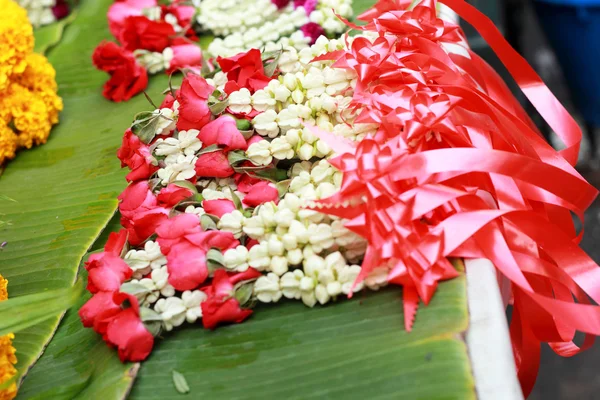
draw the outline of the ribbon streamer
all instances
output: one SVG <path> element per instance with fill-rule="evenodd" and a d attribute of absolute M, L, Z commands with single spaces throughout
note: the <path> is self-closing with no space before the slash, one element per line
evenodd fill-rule
<path fill-rule="evenodd" d="M 600 302 L 600 268 L 577 246 L 583 232 L 577 234 L 571 216 L 572 212 L 582 220 L 584 212 L 598 193 L 574 168 L 581 140 L 580 128 L 524 59 L 508 44 L 489 19 L 462 0 L 440 0 L 473 25 L 488 42 L 534 106 L 563 140 L 567 148 L 557 153 L 544 140 L 499 76 L 468 48 L 461 28 L 436 16 L 436 0 L 424 0 L 410 11 L 403 0 L 382 0 L 360 18 L 368 24 L 351 27 L 364 31 L 367 36 L 354 38 L 347 49 L 320 56 L 318 60 L 333 60 L 335 67 L 355 70 L 358 77 L 351 106 L 360 112 L 356 122 L 378 123 L 378 133 L 356 144 L 314 129 L 339 155 L 329 162 L 344 173 L 340 192 L 318 204 L 319 211 L 348 219 L 347 228 L 366 238 L 369 244 L 357 283 L 376 267 L 389 266 L 389 282 L 404 286 L 405 326 L 410 331 L 420 298 L 426 305 L 434 294 L 439 281 L 458 275 L 447 258 L 488 258 L 495 264 L 501 280 L 509 279 L 514 307 L 510 330 L 520 381 L 526 396 L 536 380 L 542 342 L 547 342 L 558 355 L 571 356 L 589 348 L 600 331 L 600 308 L 589 301 Z M 580 348 L 573 341 L 576 330 L 588 334 Z"/>

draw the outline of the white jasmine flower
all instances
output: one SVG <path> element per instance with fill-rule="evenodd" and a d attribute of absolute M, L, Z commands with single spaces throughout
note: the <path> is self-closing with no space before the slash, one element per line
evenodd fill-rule
<path fill-rule="evenodd" d="M 260 271 L 261 271 L 269 267 L 271 263 L 271 260 L 266 243 L 262 243 L 255 245 L 249 250 L 248 259 L 248 264 L 252 267 Z"/>
<path fill-rule="evenodd" d="M 160 299 L 155 303 L 154 308 L 155 311 L 160 314 L 163 321 L 164 326 L 167 331 L 171 331 L 175 327 L 182 325 L 186 318 L 187 309 L 181 298 L 172 296 L 165 299 Z"/>
<path fill-rule="evenodd" d="M 125 256 L 124 260 L 134 272 L 140 275 L 145 275 L 151 270 L 159 268 L 167 264 L 166 258 L 162 253 L 158 244 L 151 240 L 149 240 L 144 245 L 144 250 L 130 250 Z"/>
<path fill-rule="evenodd" d="M 270 93 L 262 89 L 257 91 L 252 95 L 251 102 L 254 109 L 261 112 L 264 112 L 270 109 L 273 109 L 276 103 L 276 101 Z"/>
<path fill-rule="evenodd" d="M 175 181 L 191 179 L 195 176 L 195 164 L 198 158 L 193 155 L 186 156 L 182 154 L 177 155 L 170 155 L 165 159 L 166 167 L 159 169 L 157 174 L 160 179 L 162 184 L 166 185 Z"/>
<path fill-rule="evenodd" d="M 331 247 L 334 243 L 331 226 L 327 224 L 322 223 L 317 225 L 312 223 L 308 228 L 308 233 L 310 242 L 316 252 L 320 252 L 322 249 L 326 249 Z"/>
<path fill-rule="evenodd" d="M 161 156 L 178 155 L 182 153 L 187 156 L 194 154 L 202 148 L 202 142 L 197 137 L 199 131 L 194 129 L 186 131 L 180 131 L 177 138 L 171 137 L 164 139 L 158 139 L 155 154 Z"/>
<path fill-rule="evenodd" d="M 265 166 L 271 163 L 273 158 L 271 152 L 271 142 L 266 140 L 262 140 L 251 144 L 248 148 L 246 152 L 246 156 L 256 165 L 260 165 Z"/>
<path fill-rule="evenodd" d="M 243 232 L 251 238 L 254 239 L 258 239 L 265 235 L 265 226 L 263 221 L 260 216 L 254 216 L 250 218 L 245 218 L 243 221 Z"/>
<path fill-rule="evenodd" d="M 280 256 L 275 256 L 271 258 L 271 260 L 269 268 L 272 272 L 279 276 L 281 276 L 287 272 L 288 272 L 288 262 L 286 257 Z"/>
<path fill-rule="evenodd" d="M 235 238 L 238 239 L 242 236 L 243 232 L 242 228 L 242 224 L 245 218 L 239 210 L 235 210 L 230 213 L 227 213 L 222 216 L 217 225 L 220 230 L 232 232 Z"/>
<path fill-rule="evenodd" d="M 300 265 L 303 260 L 303 253 L 301 249 L 300 248 L 296 248 L 296 249 L 289 250 L 287 253 L 287 258 L 289 266 L 290 265 Z"/>
<path fill-rule="evenodd" d="M 300 281 L 304 278 L 304 274 L 301 269 L 297 269 L 286 273 L 280 278 L 280 288 L 282 292 L 283 296 L 289 299 L 301 299 Z"/>
<path fill-rule="evenodd" d="M 183 292 L 181 297 L 183 304 L 186 309 L 185 314 L 185 318 L 188 323 L 195 323 L 198 319 L 202 317 L 201 303 L 207 299 L 207 295 L 202 291 L 198 290 L 190 291 L 189 290 Z"/>
<path fill-rule="evenodd" d="M 269 109 L 253 118 L 252 123 L 255 130 L 259 135 L 263 136 L 267 136 L 271 138 L 276 137 L 279 133 L 279 127 L 277 121 L 278 115 L 276 111 Z"/>
<path fill-rule="evenodd" d="M 238 91 L 233 92 L 229 95 L 229 99 L 228 108 L 234 113 L 242 113 L 249 114 L 252 110 L 252 105 L 251 107 L 252 97 L 250 91 L 246 88 L 242 88 Z"/>
<path fill-rule="evenodd" d="M 308 230 L 304 225 L 304 224 L 297 220 L 293 220 L 290 224 L 289 229 L 290 234 L 295 236 L 297 242 L 304 244 L 309 242 L 309 234 Z"/>
<path fill-rule="evenodd" d="M 312 145 L 308 143 L 304 143 L 300 148 L 298 151 L 298 157 L 302 160 L 309 160 L 313 157 L 314 153 L 314 149 Z"/>
<path fill-rule="evenodd" d="M 249 266 L 248 261 L 249 257 L 249 253 L 248 249 L 244 246 L 240 245 L 233 249 L 227 250 L 224 254 L 224 259 L 225 267 L 230 270 L 233 270 L 238 272 L 242 272 L 247 270 Z"/>
<path fill-rule="evenodd" d="M 257 279 L 254 285 L 254 293 L 257 299 L 262 302 L 266 303 L 277 302 L 282 297 L 282 293 L 279 284 L 280 280 L 279 276 L 273 273 L 270 273 L 265 276 L 262 276 Z"/>
<path fill-rule="evenodd" d="M 196 207 L 192 205 L 190 205 L 186 207 L 184 211 L 187 214 L 193 214 L 197 216 L 199 218 L 203 215 L 205 214 L 205 210 L 201 207 Z"/>
<path fill-rule="evenodd" d="M 290 159 L 294 158 L 294 151 L 291 144 L 286 140 L 287 134 L 286 137 L 278 137 L 274 139 L 270 142 L 270 151 L 273 157 L 279 160 Z M 261 143 L 259 142 L 254 144 Z"/>

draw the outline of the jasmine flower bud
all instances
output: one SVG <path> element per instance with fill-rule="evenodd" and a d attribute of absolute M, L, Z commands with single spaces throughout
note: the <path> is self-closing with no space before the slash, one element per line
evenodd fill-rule
<path fill-rule="evenodd" d="M 272 272 L 279 276 L 280 276 L 288 272 L 288 265 L 287 258 L 285 257 L 279 256 L 275 256 L 271 258 L 270 269 Z"/>

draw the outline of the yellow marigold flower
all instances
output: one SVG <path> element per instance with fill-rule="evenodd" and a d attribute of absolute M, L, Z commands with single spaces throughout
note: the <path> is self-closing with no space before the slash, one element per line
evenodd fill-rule
<path fill-rule="evenodd" d="M 17 148 L 18 142 L 17 136 L 12 129 L 4 125 L 0 124 L 0 165 L 4 159 L 10 159 L 15 156 L 15 152 Z"/>
<path fill-rule="evenodd" d="M 12 345 L 12 340 L 15 336 L 11 334 L 0 337 L 0 384 L 8 381 L 14 377 L 17 371 L 14 366 L 17 361 L 15 354 L 15 349 Z M 16 396 L 17 390 L 16 383 L 14 383 L 8 388 L 0 391 L 0 400 L 11 400 Z M 8 281 L 0 275 L 0 301 L 6 300 L 8 298 L 7 287 Z"/>
<path fill-rule="evenodd" d="M 58 115 L 63 107 L 62 99 L 57 95 L 56 72 L 44 56 L 33 53 L 33 31 L 25 10 L 20 7 L 12 0 L 0 0 L 0 40 L 0 110 L 0 164 L 13 157 L 19 148 L 29 148 L 46 142 L 53 124 L 58 123 Z"/>
<path fill-rule="evenodd" d="M 25 59 L 27 55 L 33 51 L 34 40 L 32 27 L 28 20 L 26 11 L 12 0 L 0 0 L 0 41 L 0 92 L 8 85 L 11 75 L 23 72 L 26 66 Z"/>

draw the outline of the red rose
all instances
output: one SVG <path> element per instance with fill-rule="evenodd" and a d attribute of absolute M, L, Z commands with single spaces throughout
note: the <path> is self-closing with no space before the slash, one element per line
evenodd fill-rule
<path fill-rule="evenodd" d="M 167 108 L 172 109 L 173 105 L 175 101 L 175 99 L 170 93 L 165 96 L 165 97 L 159 108 Z"/>
<path fill-rule="evenodd" d="M 246 149 L 247 147 L 246 141 L 241 133 L 238 129 L 234 118 L 228 115 L 222 115 L 205 125 L 199 132 L 198 137 L 204 146 L 209 146 L 214 144 L 224 146 L 229 150 L 240 149 Z"/>
<path fill-rule="evenodd" d="M 114 302 L 113 297 L 114 292 L 98 292 L 91 297 L 81 308 L 78 313 L 82 322 L 85 327 L 92 327 L 99 334 L 105 335 L 108 323 L 112 317 L 121 311 L 121 307 Z"/>
<path fill-rule="evenodd" d="M 126 19 L 131 16 L 141 16 L 144 8 L 156 7 L 156 0 L 122 0 L 114 3 L 110 6 L 107 15 L 110 31 L 114 37 L 118 38 L 123 28 Z"/>
<path fill-rule="evenodd" d="M 120 201 L 119 206 L 119 210 L 122 216 L 131 219 L 137 214 L 153 209 L 157 207 L 157 199 L 150 189 L 148 181 L 141 181 L 131 184 L 117 197 Z"/>
<path fill-rule="evenodd" d="M 252 187 L 243 200 L 244 204 L 250 207 L 256 207 L 262 204 L 272 201 L 278 204 L 279 198 L 279 193 L 276 187 L 269 182 L 265 181 L 261 181 L 261 182 L 254 185 Z"/>
<path fill-rule="evenodd" d="M 160 190 L 157 196 L 158 201 L 161 206 L 168 207 L 173 207 L 180 202 L 190 197 L 194 194 L 191 190 L 183 187 L 180 187 L 174 184 L 169 184 L 168 186 Z"/>
<path fill-rule="evenodd" d="M 124 167 L 126 166 L 130 168 L 131 172 L 126 177 L 127 180 L 131 182 L 147 179 L 159 169 L 158 167 L 152 164 L 153 159 L 148 146 L 141 142 L 139 138 L 129 129 L 125 132 L 123 139 L 122 144 L 116 155 L 121 161 L 121 166 Z"/>
<path fill-rule="evenodd" d="M 253 186 L 263 181 L 262 180 L 249 175 L 244 173 L 240 173 L 233 176 L 236 183 L 237 190 L 243 193 L 247 193 L 251 190 Z"/>
<path fill-rule="evenodd" d="M 252 310 L 248 309 L 241 309 L 239 302 L 234 296 L 234 286 L 238 283 L 243 281 L 256 279 L 261 276 L 260 272 L 250 267 L 246 272 L 231 275 L 221 269 L 215 271 L 211 285 L 202 289 L 207 295 L 207 300 L 201 303 L 203 326 L 208 329 L 215 329 L 220 323 L 239 323 L 243 321 L 252 314 Z"/>
<path fill-rule="evenodd" d="M 171 39 L 175 35 L 175 31 L 172 25 L 163 21 L 153 21 L 144 16 L 130 16 L 125 19 L 123 28 L 120 33 L 119 40 L 125 49 L 131 51 L 142 49 L 154 52 L 162 52 L 165 48 L 169 46 Z"/>
<path fill-rule="evenodd" d="M 179 69 L 196 67 L 197 68 L 201 68 L 202 62 L 202 52 L 199 46 L 192 44 L 183 44 L 181 45 L 177 45 L 170 47 L 173 51 L 173 57 L 170 63 L 169 68 L 167 71 L 169 74 Z"/>
<path fill-rule="evenodd" d="M 118 348 L 119 357 L 122 362 L 128 361 L 135 362 L 143 361 L 151 353 L 153 346 L 154 338 L 144 325 L 140 317 L 139 306 L 137 298 L 132 295 L 117 292 L 112 296 L 115 303 L 123 307 L 125 302 L 128 302 L 129 307 L 112 316 L 108 321 L 104 338 L 106 342 Z"/>
<path fill-rule="evenodd" d="M 241 53 L 235 56 L 228 58 L 217 57 L 217 62 L 221 67 L 223 72 L 227 73 L 228 82 L 225 88 L 227 95 L 244 87 L 253 93 L 258 90 L 262 89 L 267 86 L 272 79 L 264 75 L 264 69 L 261 57 L 261 52 L 257 49 L 252 49 L 245 53 Z"/>
<path fill-rule="evenodd" d="M 169 209 L 159 206 L 156 197 L 149 188 L 147 181 L 141 181 L 127 187 L 124 191 L 118 198 L 121 201 L 119 205 L 119 210 L 121 214 L 121 225 L 127 229 L 129 242 L 135 246 L 140 244 L 153 234 L 157 226 L 168 218 Z"/>
<path fill-rule="evenodd" d="M 198 75 L 192 74 L 188 74 L 183 81 L 180 89 L 177 94 L 177 99 L 179 103 L 179 115 L 177 123 L 178 130 L 200 129 L 211 120 L 212 115 L 208 106 L 208 99 L 215 89 L 207 83 L 205 79 Z"/>
<path fill-rule="evenodd" d="M 160 246 L 162 253 L 166 255 L 169 275 L 168 281 L 176 290 L 194 290 L 208 278 L 208 270 L 206 264 L 206 252 L 214 247 L 223 250 L 236 247 L 239 243 L 230 232 L 213 231 L 203 232 L 197 216 L 190 214 L 181 214 L 163 222 L 156 230 L 158 237 L 157 241 Z"/>
<path fill-rule="evenodd" d="M 198 177 L 210 177 L 225 178 L 231 176 L 235 172 L 229 163 L 226 153 L 220 150 L 200 155 L 195 165 L 195 170 Z"/>
<path fill-rule="evenodd" d="M 100 70 L 111 73 L 122 67 L 123 64 L 128 56 L 128 54 L 124 49 L 114 42 L 102 41 L 95 49 L 92 56 L 92 60 L 95 67 Z"/>
<path fill-rule="evenodd" d="M 225 199 L 216 199 L 212 200 L 205 200 L 202 202 L 202 206 L 207 214 L 215 215 L 220 218 L 225 214 L 229 213 L 235 210 L 236 208 L 234 204 L 231 200 Z"/>
<path fill-rule="evenodd" d="M 103 291 L 117 291 L 123 282 L 130 278 L 132 274 L 132 270 L 123 260 L 120 256 L 120 254 L 127 239 L 127 231 L 122 229 L 119 233 L 111 233 L 105 247 L 105 251 L 103 252 L 91 255 L 85 265 L 85 267 L 88 272 L 88 281 L 87 288 L 91 293 L 95 293 Z"/>
<path fill-rule="evenodd" d="M 124 60 L 122 67 L 116 70 L 111 74 L 111 78 L 104 84 L 103 91 L 103 96 L 109 100 L 116 102 L 127 101 L 135 95 L 145 90 L 148 83 L 147 71 L 141 66 L 137 62 L 133 56 Z"/>

